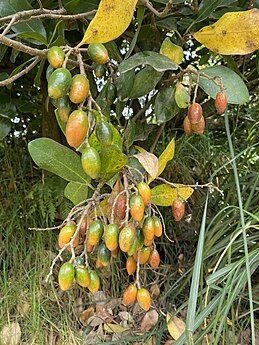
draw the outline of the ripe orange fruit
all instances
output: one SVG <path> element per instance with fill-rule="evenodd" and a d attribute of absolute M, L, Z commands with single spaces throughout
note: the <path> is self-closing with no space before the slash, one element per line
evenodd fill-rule
<path fill-rule="evenodd" d="M 226 95 L 224 91 L 221 91 L 216 94 L 215 102 L 215 106 L 218 113 L 219 114 L 223 114 L 225 111 L 227 104 L 227 100 Z"/>
<path fill-rule="evenodd" d="M 73 222 L 71 222 L 71 223 L 63 227 L 60 231 L 58 238 L 58 243 L 60 248 L 62 248 L 67 244 L 70 242 L 71 238 L 74 234 L 76 230 L 77 225 Z M 73 242 L 73 246 L 76 247 L 79 243 L 79 234 L 77 234 Z"/>
<path fill-rule="evenodd" d="M 129 256 L 126 261 L 126 268 L 128 275 L 130 275 L 134 274 L 136 270 L 137 264 L 135 260 L 132 256 Z"/>
<path fill-rule="evenodd" d="M 139 305 L 143 310 L 148 311 L 150 308 L 151 300 L 149 292 L 146 289 L 142 288 L 137 291 L 137 301 Z"/>
<path fill-rule="evenodd" d="M 122 252 L 128 252 L 134 241 L 135 236 L 135 232 L 132 228 L 128 227 L 124 227 L 121 231 L 119 235 L 119 246 Z"/>
<path fill-rule="evenodd" d="M 95 270 L 90 270 L 89 272 L 90 282 L 88 286 L 89 291 L 94 294 L 95 293 L 99 290 L 100 284 L 100 280 L 98 275 Z"/>
<path fill-rule="evenodd" d="M 80 265 L 75 268 L 75 275 L 76 281 L 79 285 L 83 287 L 87 287 L 88 286 L 90 282 L 90 277 L 87 268 L 81 265 Z"/>
<path fill-rule="evenodd" d="M 179 200 L 175 200 L 172 204 L 172 213 L 175 220 L 175 221 L 179 221 L 183 218 L 185 210 L 185 208 L 184 203 Z"/>
<path fill-rule="evenodd" d="M 111 255 L 113 258 L 117 258 L 118 252 L 118 248 L 114 249 L 116 250 L 111 251 Z"/>
<path fill-rule="evenodd" d="M 124 291 L 122 300 L 124 305 L 128 306 L 133 303 L 136 299 L 137 292 L 137 288 L 132 284 L 130 285 L 129 285 L 127 289 Z"/>
<path fill-rule="evenodd" d="M 93 252 L 92 251 L 94 247 L 94 246 L 88 243 L 88 240 L 86 244 L 86 249 L 87 253 Z"/>
<path fill-rule="evenodd" d="M 133 219 L 133 220 L 138 221 L 140 222 L 142 219 L 144 215 L 144 210 L 145 206 L 142 197 L 139 195 L 133 195 L 130 200 L 130 212 Z"/>
<path fill-rule="evenodd" d="M 75 273 L 75 272 L 74 268 L 72 264 L 68 262 L 65 262 L 61 267 L 59 271 L 58 278 L 59 285 L 61 289 L 61 290 L 65 291 L 69 289 L 72 285 L 74 279 Z"/>
<path fill-rule="evenodd" d="M 138 189 L 139 193 L 143 200 L 145 206 L 149 205 L 151 200 L 151 191 L 149 185 L 144 182 L 140 182 L 137 187 L 138 187 Z"/>
<path fill-rule="evenodd" d="M 73 104 L 78 104 L 84 101 L 89 94 L 90 87 L 88 78 L 86 76 L 79 74 L 77 74 L 73 76 L 69 93 L 69 98 Z"/>
<path fill-rule="evenodd" d="M 87 115 L 84 111 L 80 110 L 74 110 L 70 115 L 67 122 L 66 127 L 66 137 L 67 141 L 70 146 L 75 148 L 79 146 L 82 143 L 86 136 L 88 129 L 88 119 Z"/>
<path fill-rule="evenodd" d="M 118 217 L 122 220 L 125 218 L 126 212 L 126 197 L 124 195 L 120 195 L 117 199 L 116 201 L 115 208 L 115 212 Z"/>
<path fill-rule="evenodd" d="M 147 241 L 152 243 L 155 235 L 155 225 L 153 217 L 147 217 L 144 222 L 143 227 L 144 240 L 145 239 Z M 145 245 L 145 240 L 144 242 Z"/>
<path fill-rule="evenodd" d="M 157 250 L 155 249 L 151 251 L 149 259 L 149 262 L 153 270 L 154 270 L 159 266 L 160 260 L 160 256 Z"/>
<path fill-rule="evenodd" d="M 163 231 L 162 224 L 161 220 L 156 216 L 153 216 L 154 224 L 155 231 L 155 235 L 156 237 L 160 237 L 161 236 Z"/>
<path fill-rule="evenodd" d="M 193 132 L 191 126 L 190 120 L 189 119 L 187 115 L 184 119 L 183 125 L 185 133 L 188 135 L 191 135 Z"/>
<path fill-rule="evenodd" d="M 202 116 L 198 123 L 196 124 L 192 124 L 191 127 L 192 131 L 197 134 L 202 135 L 205 129 L 205 120 L 203 116 Z"/>
<path fill-rule="evenodd" d="M 191 125 L 193 124 L 197 124 L 202 116 L 202 108 L 200 104 L 198 103 L 194 103 L 192 104 L 191 104 L 188 110 L 188 117 Z"/>

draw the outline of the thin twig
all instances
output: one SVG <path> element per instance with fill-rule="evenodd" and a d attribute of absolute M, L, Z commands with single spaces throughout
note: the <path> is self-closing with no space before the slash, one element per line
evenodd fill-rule
<path fill-rule="evenodd" d="M 22 43 L 16 41 L 12 39 L 6 37 L 0 34 L 0 43 L 19 51 L 26 53 L 33 56 L 38 56 L 42 58 L 45 58 L 47 55 L 48 49 L 38 50 L 40 49 L 34 48 L 33 48 Z"/>
<path fill-rule="evenodd" d="M 129 202 L 130 196 L 129 191 L 128 180 L 126 175 L 124 172 L 123 177 L 124 184 L 126 195 L 126 204 L 125 219 L 125 223 L 127 227 L 128 225 L 129 215 L 130 211 L 130 207 Z"/>
<path fill-rule="evenodd" d="M 161 18 L 166 16 L 169 12 L 171 9 L 173 5 L 174 0 L 169 0 L 167 4 L 162 12 L 157 11 L 153 6 L 151 2 L 148 0 L 141 0 L 141 2 L 140 3 L 146 7 L 153 13 L 157 16 Z"/>
<path fill-rule="evenodd" d="M 165 123 L 160 126 L 154 141 L 149 151 L 152 153 L 153 153 L 155 149 L 159 139 L 164 129 L 165 125 Z"/>

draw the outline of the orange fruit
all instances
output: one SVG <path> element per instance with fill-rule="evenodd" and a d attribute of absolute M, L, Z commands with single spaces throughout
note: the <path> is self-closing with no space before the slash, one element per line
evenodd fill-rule
<path fill-rule="evenodd" d="M 155 225 L 153 217 L 147 217 L 144 222 L 143 227 L 143 232 L 145 240 L 150 241 L 152 242 L 154 238 L 155 234 Z"/>
<path fill-rule="evenodd" d="M 175 221 L 179 221 L 183 218 L 185 210 L 185 208 L 184 203 L 179 200 L 175 200 L 172 204 L 172 213 L 175 220 Z"/>
<path fill-rule="evenodd" d="M 106 228 L 104 239 L 106 245 L 109 250 L 112 251 L 116 249 L 118 247 L 119 231 L 118 225 L 114 224 L 109 224 Z"/>
<path fill-rule="evenodd" d="M 198 123 L 196 124 L 192 124 L 191 127 L 192 131 L 197 134 L 202 135 L 205 129 L 205 120 L 203 116 L 202 116 Z"/>
<path fill-rule="evenodd" d="M 69 223 L 71 224 L 68 224 L 61 229 L 58 238 L 58 243 L 60 248 L 62 248 L 67 244 L 70 242 L 71 238 L 74 234 L 76 230 L 77 225 L 73 222 Z M 73 242 L 73 246 L 76 247 L 79 243 L 79 234 L 77 234 Z"/>
<path fill-rule="evenodd" d="M 146 247 L 144 246 L 139 250 L 140 254 L 139 263 L 141 264 L 145 264 L 149 259 L 150 254 L 151 250 L 150 247 Z M 135 252 L 133 255 L 134 258 L 137 262 L 138 258 L 138 252 Z"/>
<path fill-rule="evenodd" d="M 153 216 L 154 224 L 155 231 L 155 235 L 156 237 L 160 237 L 161 236 L 163 231 L 162 224 L 161 220 L 156 216 Z"/>
<path fill-rule="evenodd" d="M 153 270 L 154 270 L 159 266 L 160 260 L 160 256 L 157 250 L 155 249 L 151 251 L 149 259 L 149 262 Z"/>
<path fill-rule="evenodd" d="M 137 291 L 137 301 L 139 305 L 143 310 L 148 311 L 150 309 L 151 299 L 149 292 L 146 289 L 142 288 Z"/>
<path fill-rule="evenodd" d="M 88 218 L 86 217 L 84 217 L 82 221 L 79 229 L 79 234 L 80 232 L 81 237 L 85 237 L 87 226 Z M 89 225 L 94 221 L 91 219 L 89 219 Z"/>
<path fill-rule="evenodd" d="M 140 182 L 137 187 L 138 187 L 138 189 L 139 193 L 143 200 L 145 206 L 148 206 L 150 204 L 151 198 L 151 191 L 149 185 L 144 182 Z"/>
<path fill-rule="evenodd" d="M 71 81 L 71 85 L 69 93 L 69 98 L 73 104 L 78 104 L 84 101 L 89 94 L 90 87 L 88 78 L 86 76 L 79 74 L 75 74 L 77 75 L 74 75 Z"/>
<path fill-rule="evenodd" d="M 200 104 L 198 103 L 195 103 L 191 104 L 188 110 L 188 117 L 191 125 L 193 124 L 197 124 L 201 118 L 202 116 L 202 108 Z"/>
<path fill-rule="evenodd" d="M 138 221 L 140 222 L 142 219 L 144 215 L 144 210 L 145 206 L 142 197 L 139 195 L 133 195 L 130 200 L 130 212 L 133 219 L 133 220 Z"/>
<path fill-rule="evenodd" d="M 53 68 L 58 68 L 62 67 L 62 65 L 64 61 L 65 57 L 65 53 L 64 52 L 60 47 L 56 46 L 52 46 L 48 51 L 47 56 L 48 61 Z"/>
<path fill-rule="evenodd" d="M 61 289 L 61 290 L 65 291 L 69 289 L 72 286 L 75 274 L 75 272 L 74 268 L 72 264 L 68 262 L 65 262 L 61 267 L 59 271 L 58 278 L 59 285 Z"/>
<path fill-rule="evenodd" d="M 134 274 L 136 270 L 137 264 L 135 260 L 132 256 L 129 256 L 127 259 L 126 264 L 126 268 L 128 275 L 130 275 Z"/>
<path fill-rule="evenodd" d="M 80 110 L 74 110 L 70 115 L 67 122 L 66 127 L 66 137 L 68 144 L 72 147 L 76 148 L 82 143 L 86 136 L 88 129 L 88 119 L 87 115 L 84 111 Z"/>
<path fill-rule="evenodd" d="M 185 133 L 188 135 L 191 135 L 193 132 L 191 126 L 190 120 L 189 119 L 187 115 L 184 119 L 183 125 Z"/>
<path fill-rule="evenodd" d="M 136 299 L 137 292 L 137 288 L 132 284 L 130 285 L 129 285 L 127 289 L 124 291 L 122 300 L 124 305 L 128 306 L 133 303 Z"/>
<path fill-rule="evenodd" d="M 219 114 L 223 114 L 225 111 L 227 104 L 227 100 L 226 95 L 224 91 L 221 91 L 216 94 L 215 102 L 215 106 L 218 113 Z"/>
<path fill-rule="evenodd" d="M 117 258 L 118 252 L 118 248 L 114 249 L 116 250 L 111 251 L 111 255 L 113 258 Z"/>

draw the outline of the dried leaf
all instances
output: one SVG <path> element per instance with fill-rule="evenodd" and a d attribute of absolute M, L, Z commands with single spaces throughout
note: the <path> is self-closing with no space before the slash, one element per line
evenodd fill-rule
<path fill-rule="evenodd" d="M 187 200 L 192 194 L 194 190 L 190 187 L 185 186 L 187 187 L 176 188 L 185 185 L 177 184 L 173 184 L 177 187 L 172 187 L 167 184 L 161 184 L 151 189 L 151 193 L 152 201 L 155 205 L 160 206 L 171 206 L 174 200 L 181 199 Z"/>
<path fill-rule="evenodd" d="M 2 329 L 0 333 L 0 344 L 3 345 L 17 345 L 20 343 L 21 335 L 21 329 L 19 323 L 15 322 L 11 322 L 13 323 L 6 324 Z"/>
<path fill-rule="evenodd" d="M 110 333 L 121 333 L 125 331 L 126 331 L 126 329 L 119 325 L 110 323 L 105 323 L 103 327 L 105 331 L 106 331 Z"/>
<path fill-rule="evenodd" d="M 158 158 L 153 154 L 149 152 L 144 152 L 136 154 L 135 153 L 134 157 L 137 158 L 140 163 L 152 178 L 155 179 L 157 175 L 159 167 Z"/>
<path fill-rule="evenodd" d="M 201 43 L 214 52 L 226 55 L 232 55 L 234 54 L 243 55 L 251 53 L 259 49 L 259 9 L 255 8 L 247 11 L 233 12 L 229 12 L 223 15 L 217 22 L 212 25 L 204 27 L 193 35 L 196 40 Z"/>
<path fill-rule="evenodd" d="M 111 314 L 107 311 L 106 307 L 105 307 L 102 305 L 97 304 L 96 306 L 96 310 L 95 315 L 100 317 L 106 321 L 107 322 L 112 322 L 113 320 L 113 318 Z"/>
<path fill-rule="evenodd" d="M 89 307 L 89 308 L 83 311 L 80 315 L 80 320 L 84 326 L 86 326 L 90 317 L 92 317 L 94 314 L 94 309 L 93 307 Z"/>
<path fill-rule="evenodd" d="M 107 215 L 109 222 L 111 222 L 112 209 L 115 199 L 119 193 L 123 191 L 124 189 L 124 187 L 122 183 L 120 178 L 118 178 L 112 190 L 112 191 L 108 200 Z M 121 222 L 121 220 L 119 216 L 114 211 L 114 223 L 119 225 Z"/>
<path fill-rule="evenodd" d="M 158 284 L 156 282 L 153 286 L 152 284 L 150 288 L 150 293 L 153 298 L 155 297 L 156 299 L 160 294 L 160 288 Z"/>
<path fill-rule="evenodd" d="M 147 332 L 157 323 L 158 319 L 158 315 L 157 311 L 153 309 L 153 310 L 148 311 L 145 315 L 141 322 L 141 331 L 143 332 Z"/>
<path fill-rule="evenodd" d="M 101 0 L 97 12 L 92 20 L 89 25 L 84 35 L 83 40 L 79 43 L 78 47 L 84 44 L 88 44 L 94 42 L 98 42 L 103 43 L 111 41 L 118 37 L 126 30 L 130 23 L 138 0 Z"/>
<path fill-rule="evenodd" d="M 167 327 L 170 334 L 174 340 L 177 340 L 185 330 L 185 322 L 179 318 L 175 316 L 171 318 L 171 317 L 170 313 L 167 313 L 166 319 L 167 323 Z"/>

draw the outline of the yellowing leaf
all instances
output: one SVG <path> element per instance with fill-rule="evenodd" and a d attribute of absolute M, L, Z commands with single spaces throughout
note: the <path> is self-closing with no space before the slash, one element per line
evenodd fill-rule
<path fill-rule="evenodd" d="M 193 193 L 193 188 L 184 186 L 184 185 L 179 184 L 175 184 L 174 183 L 175 187 L 171 187 L 170 185 L 166 184 L 161 184 L 151 189 L 151 193 L 152 201 L 155 205 L 160 206 L 171 206 L 174 200 L 181 199 L 187 200 Z"/>
<path fill-rule="evenodd" d="M 181 83 L 177 82 L 175 90 L 175 100 L 179 108 L 187 108 L 188 106 L 188 93 L 186 89 Z"/>
<path fill-rule="evenodd" d="M 160 50 L 160 53 L 166 56 L 172 60 L 177 64 L 179 64 L 182 62 L 183 56 L 183 51 L 182 47 L 179 46 L 172 43 L 169 37 L 168 37 L 163 40 Z"/>
<path fill-rule="evenodd" d="M 155 179 L 157 175 L 158 171 L 158 158 L 153 154 L 149 152 L 144 152 L 136 154 L 135 153 L 134 157 L 137 158 L 140 163 L 152 178 Z"/>
<path fill-rule="evenodd" d="M 126 329 L 119 325 L 110 323 L 105 323 L 103 327 L 103 328 L 106 332 L 113 333 L 121 333 L 125 331 Z"/>
<path fill-rule="evenodd" d="M 148 152 L 143 148 L 139 146 L 135 145 L 134 145 L 135 150 L 136 149 L 140 152 Z"/>
<path fill-rule="evenodd" d="M 166 319 L 167 323 L 167 327 L 170 334 L 174 340 L 177 340 L 185 330 L 185 322 L 179 318 L 175 316 L 171 318 L 171 317 L 170 313 L 167 313 Z"/>
<path fill-rule="evenodd" d="M 252 9 L 252 10 L 237 12 L 229 12 L 223 15 L 217 22 L 212 25 L 204 27 L 193 35 L 195 39 L 214 52 L 226 55 L 230 55 L 234 54 L 243 55 L 251 53 L 258 49 L 259 49 L 259 9 Z"/>
<path fill-rule="evenodd" d="M 84 44 L 89 44 L 95 42 L 103 43 L 111 41 L 115 39 L 121 35 L 127 28 L 131 22 L 135 7 L 137 3 L 137 0 L 101 0 L 97 12 L 92 20 L 89 25 L 84 35 L 83 40 L 78 44 L 78 48 L 79 47 Z"/>
<path fill-rule="evenodd" d="M 173 159 L 175 151 L 175 139 L 173 138 L 162 153 L 158 159 L 158 171 L 156 177 L 160 175 L 162 173 L 166 166 L 168 162 L 169 161 Z M 153 179 L 154 181 L 154 178 L 149 178 L 148 181 L 148 183 L 152 182 Z"/>

